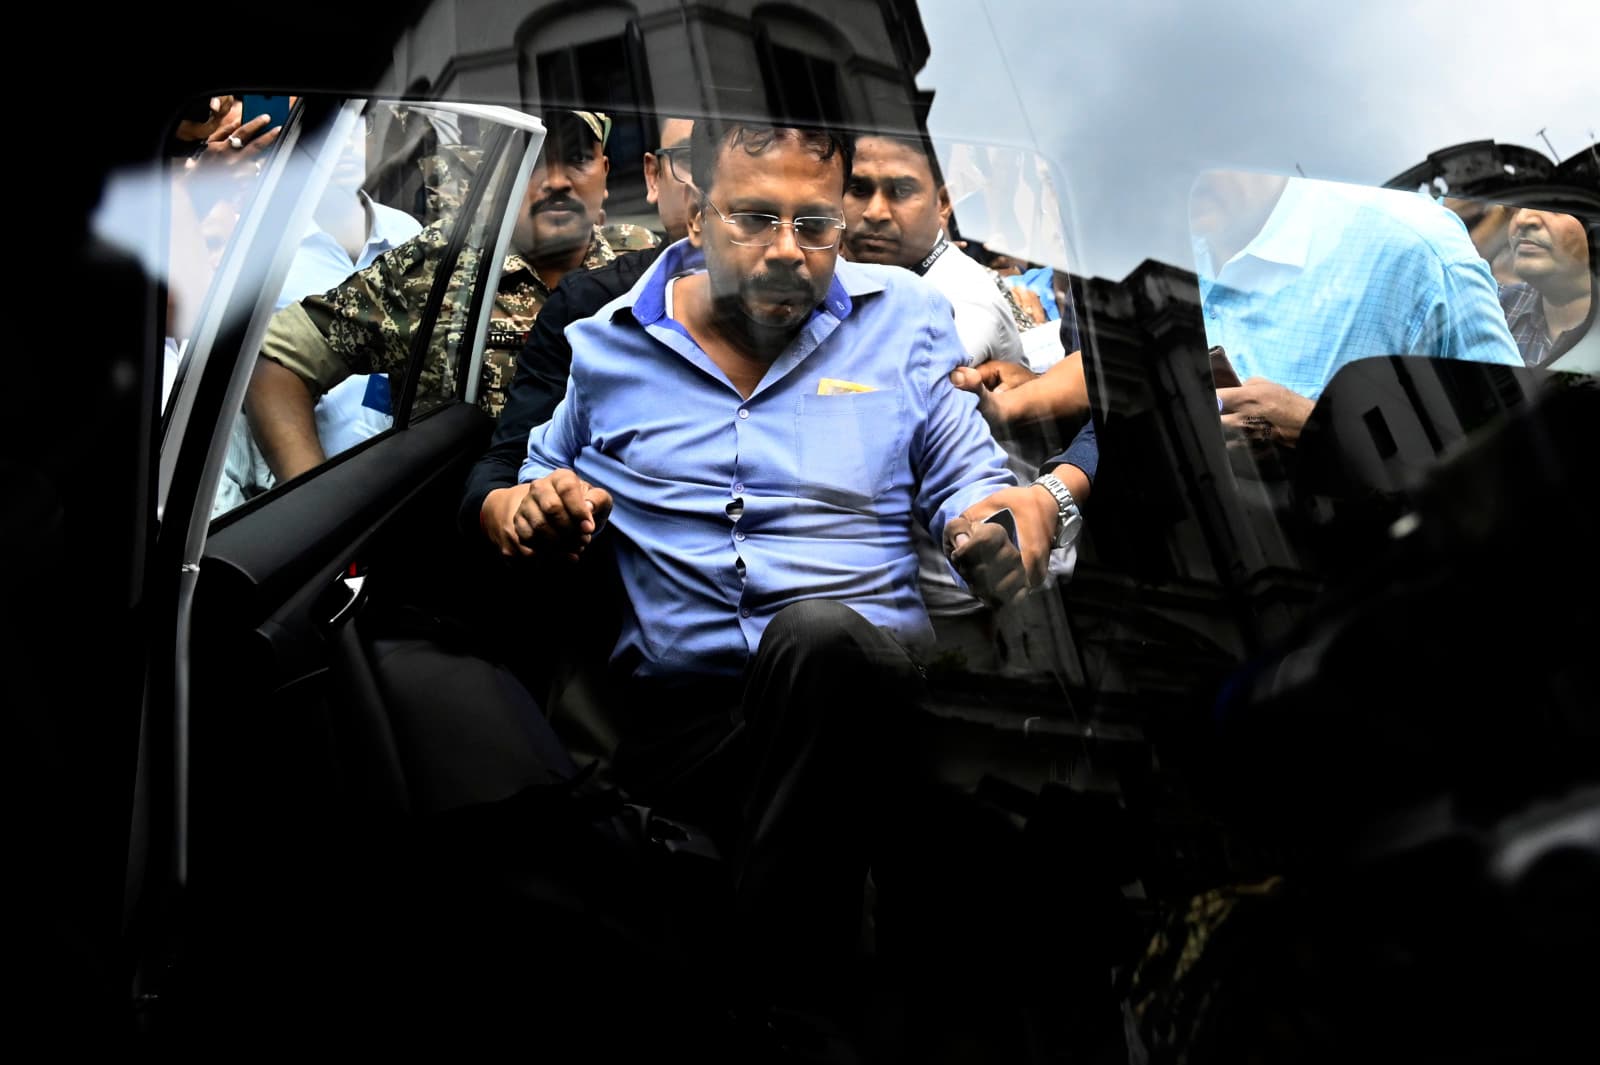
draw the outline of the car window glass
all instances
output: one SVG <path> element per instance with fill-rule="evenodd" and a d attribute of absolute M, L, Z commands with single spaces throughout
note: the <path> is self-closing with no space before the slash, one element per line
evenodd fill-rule
<path fill-rule="evenodd" d="M 1494 197 L 1496 188 L 1594 188 L 1593 126 L 1582 90 L 1590 60 L 1578 39 L 1551 39 L 1535 76 L 1506 81 L 1470 64 L 1415 63 L 1415 41 L 1437 39 L 1440 18 L 1450 22 L 1449 47 L 1463 55 L 1496 53 L 1502 28 L 1483 20 L 1451 20 L 1438 9 L 1370 5 L 1266 10 L 1229 2 L 1183 13 L 1156 35 L 1135 10 L 1109 13 L 1074 5 L 1052 19 L 1023 19 L 999 5 L 932 1 L 916 5 L 931 48 L 916 82 L 933 96 L 926 121 L 954 191 L 961 174 L 952 145 L 1007 144 L 1037 152 L 1059 193 L 1066 260 L 1053 263 L 1073 301 L 1104 462 L 1070 594 L 1082 605 L 1128 581 L 1179 595 L 1160 607 L 1147 595 L 1124 598 L 1128 616 L 1092 609 L 1073 611 L 1081 654 L 1099 691 L 1146 690 L 1207 657 L 1226 662 L 1255 641 L 1284 633 L 1318 586 L 1301 534 L 1329 516 L 1313 511 L 1290 514 L 1283 462 L 1224 448 L 1206 351 L 1213 339 L 1203 309 L 1191 223 L 1191 193 L 1201 175 L 1221 169 L 1323 179 L 1350 189 L 1389 185 L 1418 199 Z M 1496 335 L 1494 361 L 1447 368 L 1427 398 L 1445 395 L 1445 423 L 1466 431 L 1526 400 L 1517 351 Z M 1460 440 L 1445 431 L 1432 443 L 1411 414 L 1408 431 L 1397 413 L 1384 427 L 1362 421 L 1369 405 L 1340 404 L 1336 420 L 1353 419 L 1364 455 L 1396 479 L 1409 430 L 1432 457 Z M 1497 334 L 1507 326 L 1497 298 L 1507 272 L 1493 269 L 1470 310 L 1452 298 L 1446 318 Z M 1249 606 L 1226 624 L 1206 619 L 1192 588 L 1208 588 Z M 1117 645 L 1133 631 L 1162 649 L 1148 674 Z M 1381 124 L 1356 123 L 1374 84 L 1405 84 L 1386 95 Z M 1337 368 L 1310 337 L 1294 360 L 1309 377 Z M 956 205 L 963 231 L 1004 246 L 1009 238 L 979 228 L 979 212 Z M 1551 2 L 1530 13 L 1555 25 L 1571 22 L 1572 8 Z M 1030 193 L 1013 178 L 985 190 L 995 202 Z M 1396 436 L 1390 459 L 1381 459 L 1385 428 Z M 1423 345 L 1408 337 L 1396 347 L 1419 354 Z M 1213 645 L 1206 656 L 1190 658 L 1196 644 Z M 1569 356 L 1571 370 L 1583 368 L 1580 349 Z"/>
<path fill-rule="evenodd" d="M 499 235 L 504 214 L 499 154 L 485 164 L 485 148 L 498 127 L 475 117 L 417 104 L 371 103 L 344 143 L 323 149 L 336 155 L 306 231 L 302 234 L 277 297 L 242 413 L 236 416 L 213 514 L 219 515 L 392 428 L 414 351 L 422 357 L 411 414 L 420 414 L 462 395 L 460 360 L 475 336 L 470 317 L 486 250 Z"/>
<path fill-rule="evenodd" d="M 937 137 L 1025 144 L 1064 169 L 1078 213 L 1078 272 L 1120 280 L 1147 258 L 1176 264 L 1187 261 L 1187 194 L 1200 171 L 1221 166 L 1378 186 L 1452 145 L 1499 143 L 1533 148 L 1546 162 L 1582 156 L 1595 136 L 1586 34 L 1553 34 L 1541 47 L 1537 73 L 1508 81 L 1474 64 L 1417 63 L 1417 42 L 1431 42 L 1455 55 L 1491 56 L 1504 51 L 1504 27 L 1489 18 L 1453 18 L 1448 4 L 1423 4 L 1399 9 L 1383 4 L 1283 6 L 1269 10 L 1247 0 L 1229 0 L 1181 10 L 1152 34 L 1142 7 L 1104 11 L 1092 5 L 1071 4 L 1052 19 L 1019 18 L 1003 4 L 934 0 L 916 5 L 931 51 L 916 81 L 934 94 L 926 122 Z M 1577 26 L 1577 9 L 1561 0 L 1540 0 L 1523 13 L 1543 26 Z M 1375 84 L 1387 84 L 1381 124 L 1363 124 L 1354 118 L 1369 106 Z"/>
<path fill-rule="evenodd" d="M 895 824 L 909 795 L 921 812 L 888 853 L 842 835 L 836 856 L 872 850 L 837 930 L 891 1011 L 921 1024 L 970 993 L 942 976 L 901 999 L 898 973 L 977 943 L 977 985 L 1015 958 L 1060 958 L 1085 1040 L 1127 1038 L 1130 1056 L 1235 1058 L 1212 1041 L 1344 1032 L 1317 1001 L 1331 959 L 1393 962 L 1378 991 L 1438 975 L 1409 932 L 1448 879 L 1520 922 L 1544 896 L 1468 882 L 1528 842 L 1506 797 L 1523 789 L 1549 811 L 1572 775 L 1552 758 L 1589 685 L 1570 563 L 1585 524 L 1561 517 L 1583 454 L 1538 419 L 1600 373 L 1591 11 L 1568 0 L 1530 0 L 1510 23 L 1448 3 L 1017 5 L 967 0 L 720 4 L 465 4 L 429 3 L 382 55 L 412 103 L 373 103 L 346 144 L 319 148 L 314 225 L 274 235 L 276 312 L 265 342 L 221 356 L 255 372 L 245 407 L 222 412 L 231 434 L 214 513 L 239 521 L 183 557 L 178 669 L 202 677 L 194 720 L 273 728 L 251 771 L 306 776 L 280 706 L 313 705 L 316 722 L 388 722 L 381 744 L 338 735 L 339 755 L 396 755 L 420 815 L 435 771 L 454 777 L 455 739 L 477 751 L 476 712 L 499 717 L 460 661 L 484 653 L 526 685 L 512 731 L 547 719 L 584 768 L 563 794 L 654 801 L 622 776 L 637 738 L 730 754 L 773 718 L 742 716 L 738 739 L 701 745 L 672 718 L 680 703 L 721 729 L 721 691 L 747 690 L 766 622 L 803 599 L 833 600 L 904 641 L 917 661 L 915 717 L 831 698 L 777 720 L 843 722 L 841 758 L 814 759 L 853 808 L 802 842 L 832 844 L 837 826 Z M 159 173 L 167 335 L 180 401 L 187 325 L 210 301 L 247 302 L 227 273 L 252 247 L 250 199 L 270 201 L 272 158 L 219 136 L 176 178 Z M 1008 492 L 1012 544 L 1072 506 L 1025 486 L 1085 460 L 1078 539 L 1049 553 L 1045 586 L 1000 609 L 979 601 L 934 529 L 959 492 Z M 831 204 L 756 181 L 766 130 L 754 130 L 738 198 L 710 194 L 707 151 L 665 137 L 668 122 L 749 117 L 828 123 L 855 147 L 835 238 Z M 1021 1033 L 1040 1057 L 1086 1057 L 1046 986 L 1012 1017 L 948 1008 L 952 1025 Z M 563 109 L 583 109 L 611 169 L 586 214 L 533 187 L 551 166 L 594 177 L 600 161 L 556 127 Z M 283 823 L 284 881 L 321 885 L 317 827 L 351 824 L 306 803 Z M 588 253 L 575 283 L 545 281 L 522 227 L 567 225 Z M 1460 955 L 1553 998 L 1490 915 Z M 894 213 L 919 195 L 901 171 L 871 172 L 861 142 L 878 137 L 945 198 L 936 220 Z M 539 160 L 467 110 L 450 100 L 539 113 L 549 133 Z M 834 254 L 838 285 L 805 290 L 761 249 Z M 1498 660 L 1494 607 L 1531 625 L 1539 658 Z M 450 513 L 456 472 L 486 439 L 494 480 Z M 241 881 L 262 866 L 225 805 L 205 812 L 214 842 L 241 836 Z M 695 310 L 748 296 L 728 332 L 689 329 Z M 1029 390 L 1066 369 L 1072 384 L 1048 409 L 1027 408 Z M 228 564 L 263 542 L 288 547 L 277 571 Z M 591 505 L 592 535 L 549 508 L 576 490 Z M 332 491 L 396 456 L 357 505 Z M 745 329 L 772 360 L 715 360 Z M 734 814 L 709 755 L 704 808 Z M 532 381 L 540 414 L 519 424 L 510 393 Z M 1305 987 L 1259 979 L 1262 957 L 1308 977 Z M 1538 745 L 1494 720 L 1527 705 Z M 1024 921 L 990 921 L 998 898 L 1069 903 L 1012 907 Z M 827 166 L 772 137 L 802 178 Z M 1322 879 L 1360 851 L 1373 877 Z M 473 965 L 448 965 L 439 985 L 475 987 Z M 183 173 L 231 166 L 220 194 Z M 1420 881 L 1395 859 L 1426 837 Z M 401 894 L 429 935 L 433 898 Z M 1464 749 L 1469 787 L 1438 790 Z M 279 518 L 303 501 L 329 532 Z M 883 228 L 858 241 L 874 196 Z M 345 456 L 316 491 L 294 487 Z M 1002 371 L 982 389 L 967 370 Z"/>
<path fill-rule="evenodd" d="M 1525 365 L 1572 373 L 1593 373 L 1600 369 L 1600 332 L 1594 329 L 1600 268 L 1600 193 L 1585 199 L 1553 195 L 1551 187 L 1535 186 L 1527 195 L 1512 201 L 1477 196 L 1443 196 L 1439 201 L 1460 217 L 1479 253 L 1489 265 L 1514 343 Z"/>
<path fill-rule="evenodd" d="M 160 407 L 165 410 L 193 339 L 195 327 L 241 217 L 279 145 L 290 97 L 249 97 L 253 109 L 259 106 L 268 117 L 243 115 L 245 96 L 225 94 L 192 100 L 173 121 L 175 131 L 160 162 L 112 175 L 92 222 L 98 236 L 137 255 L 151 277 L 161 279 L 166 297 L 157 317 L 163 355 Z"/>
<path fill-rule="evenodd" d="M 481 198 L 470 216 L 461 220 L 460 249 L 450 274 L 418 376 L 414 399 L 409 409 L 413 418 L 462 395 L 461 379 L 478 331 L 493 333 L 513 296 L 507 292 L 531 271 L 514 250 L 494 273 L 500 279 L 494 292 L 485 291 L 493 247 L 505 221 L 503 212 L 491 209 L 506 200 L 514 173 L 504 166 L 484 174 L 480 159 L 473 162 L 473 171 L 461 178 L 461 196 L 474 181 L 482 181 Z M 509 197 L 520 204 L 521 195 Z"/>
<path fill-rule="evenodd" d="M 1198 177 L 1190 198 L 1191 239 L 1208 347 L 1222 348 L 1238 379 L 1266 378 L 1314 401 L 1342 366 L 1366 356 L 1419 355 L 1521 366 L 1500 310 L 1494 278 L 1456 213 L 1426 196 L 1405 190 L 1379 189 L 1267 173 L 1210 170 Z"/>

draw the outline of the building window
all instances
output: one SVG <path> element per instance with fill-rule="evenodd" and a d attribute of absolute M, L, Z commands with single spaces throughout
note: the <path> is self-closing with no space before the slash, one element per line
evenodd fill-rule
<path fill-rule="evenodd" d="M 829 25 L 802 10 L 780 6 L 759 8 L 753 16 L 759 30 L 758 37 L 766 95 L 774 117 L 795 122 L 819 121 L 836 125 L 847 125 L 852 115 L 840 74 L 854 53 Z"/>
<path fill-rule="evenodd" d="M 848 117 L 843 103 L 837 65 L 832 61 L 803 53 L 769 40 L 766 48 L 768 61 L 764 68 L 768 98 L 777 117 L 798 121 L 817 120 L 833 124 L 843 124 Z"/>
<path fill-rule="evenodd" d="M 612 4 L 536 13 L 518 42 L 521 91 L 525 109 L 536 112 L 564 106 L 603 111 L 612 116 L 613 126 L 605 151 L 612 163 L 608 181 L 607 218 L 612 221 L 637 220 L 654 227 L 654 213 L 645 200 L 642 154 L 653 146 L 650 142 L 654 127 L 653 108 L 642 40 L 632 7 Z"/>

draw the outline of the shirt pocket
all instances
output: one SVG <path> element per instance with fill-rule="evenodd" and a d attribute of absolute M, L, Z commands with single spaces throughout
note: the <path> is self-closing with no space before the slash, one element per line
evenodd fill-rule
<path fill-rule="evenodd" d="M 905 451 L 904 396 L 898 389 L 872 392 L 802 396 L 795 417 L 794 449 L 797 477 L 796 494 L 859 510 L 868 506 L 890 486 L 896 464 Z"/>

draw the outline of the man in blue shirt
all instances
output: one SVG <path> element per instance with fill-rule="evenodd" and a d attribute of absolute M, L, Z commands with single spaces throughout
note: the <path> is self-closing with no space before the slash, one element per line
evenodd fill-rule
<path fill-rule="evenodd" d="M 638 675 L 737 674 L 758 645 L 765 626 L 787 605 L 826 592 L 912 648 L 926 642 L 927 620 L 916 587 L 910 525 L 919 520 L 980 578 L 1020 561 L 993 529 L 955 547 L 956 537 L 974 534 L 960 513 L 1015 482 L 975 406 L 945 379 L 964 358 L 945 302 L 901 271 L 839 262 L 838 163 L 826 168 L 786 137 L 755 151 L 728 148 L 728 208 L 710 190 L 691 218 L 690 241 L 704 251 L 707 272 L 673 278 L 686 247 L 669 250 L 627 296 L 569 329 L 574 362 L 568 394 L 548 423 L 534 431 L 519 479 L 533 486 L 519 516 L 529 554 L 562 544 L 575 556 L 608 513 L 624 540 L 621 571 L 637 616 L 626 623 L 617 656 L 635 660 Z M 1012 599 L 1026 587 L 1019 570 L 1011 581 L 984 590 L 997 599 Z M 793 202 L 801 222 L 772 227 L 773 208 Z M 795 154 L 817 174 L 770 173 Z"/>
<path fill-rule="evenodd" d="M 1017 599 L 1030 584 L 1022 555 L 998 525 L 978 520 L 1020 492 L 974 401 L 947 378 L 965 360 L 946 300 L 907 271 L 837 261 L 851 146 L 832 133 L 707 120 L 695 123 L 691 154 L 700 200 L 690 209 L 688 241 L 669 248 L 627 294 L 568 330 L 573 365 L 567 394 L 548 422 L 533 431 L 519 479 L 531 487 L 515 518 L 525 555 L 575 561 L 607 526 L 627 600 L 612 664 L 629 677 L 627 698 L 640 722 L 618 747 L 615 775 L 635 797 L 707 822 L 733 852 L 742 975 L 762 998 L 792 999 L 818 989 L 818 969 L 847 959 L 859 927 L 861 890 L 881 812 L 905 769 L 904 720 L 921 684 L 913 653 L 932 636 L 917 584 L 912 522 L 924 524 L 971 588 L 993 603 Z M 1030 564 L 1041 569 L 1055 530 L 1022 508 L 1017 533 Z M 679 274 L 691 245 L 704 254 L 704 273 Z"/>
<path fill-rule="evenodd" d="M 1191 220 L 1208 344 L 1223 348 L 1242 385 L 1218 389 L 1223 428 L 1235 439 L 1293 445 L 1321 392 L 1341 366 L 1361 358 L 1390 355 L 1419 355 L 1514 365 L 1523 364 L 1506 328 L 1492 276 L 1457 215 L 1417 194 L 1252 173 L 1216 171 L 1201 175 L 1191 198 Z"/>

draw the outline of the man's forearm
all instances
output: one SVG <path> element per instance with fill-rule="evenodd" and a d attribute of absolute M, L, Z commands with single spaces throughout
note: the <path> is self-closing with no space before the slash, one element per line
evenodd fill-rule
<path fill-rule="evenodd" d="M 1072 352 L 1033 380 L 1020 386 L 996 393 L 993 397 L 1003 423 L 1015 425 L 1082 417 L 1089 412 L 1089 401 L 1080 352 Z"/>
<path fill-rule="evenodd" d="M 277 481 L 287 481 L 321 464 L 325 458 L 315 426 L 314 399 L 305 382 L 294 372 L 268 359 L 258 358 L 245 399 L 245 409 L 255 440 Z"/>

